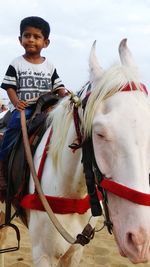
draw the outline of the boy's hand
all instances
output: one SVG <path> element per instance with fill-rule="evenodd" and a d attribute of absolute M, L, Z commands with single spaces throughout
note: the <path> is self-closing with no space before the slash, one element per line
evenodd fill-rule
<path fill-rule="evenodd" d="M 58 90 L 57 89 L 54 93 L 59 95 L 60 97 L 64 97 L 68 95 L 69 95 L 70 92 L 65 88 L 63 87 L 59 87 Z"/>
<path fill-rule="evenodd" d="M 25 101 L 18 100 L 18 101 L 15 106 L 15 109 L 19 111 L 21 111 L 25 109 L 25 108 L 29 106 L 27 102 Z"/>

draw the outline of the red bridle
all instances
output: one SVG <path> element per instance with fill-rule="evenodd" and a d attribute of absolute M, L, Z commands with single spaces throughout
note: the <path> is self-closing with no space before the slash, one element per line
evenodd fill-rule
<path fill-rule="evenodd" d="M 129 83 L 127 84 L 123 87 L 122 87 L 120 91 L 133 91 L 137 90 L 137 88 L 135 84 L 136 83 L 131 82 L 129 85 Z M 140 83 L 140 90 L 147 94 L 148 96 L 148 92 L 146 86 L 144 84 Z"/>
<path fill-rule="evenodd" d="M 126 186 L 118 183 L 107 178 L 104 178 L 100 184 L 101 187 L 106 190 L 120 197 L 128 200 L 135 203 L 146 206 L 150 206 L 150 194 L 143 193 L 139 191 L 137 191 Z"/>

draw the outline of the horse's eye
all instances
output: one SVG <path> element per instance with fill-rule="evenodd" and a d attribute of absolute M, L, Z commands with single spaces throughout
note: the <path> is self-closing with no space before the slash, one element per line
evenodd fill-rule
<path fill-rule="evenodd" d="M 106 141 L 111 141 L 112 140 L 111 137 L 105 134 L 97 134 L 97 135 L 101 140 Z"/>
<path fill-rule="evenodd" d="M 104 135 L 102 134 L 98 134 L 98 135 L 100 138 L 104 138 Z"/>

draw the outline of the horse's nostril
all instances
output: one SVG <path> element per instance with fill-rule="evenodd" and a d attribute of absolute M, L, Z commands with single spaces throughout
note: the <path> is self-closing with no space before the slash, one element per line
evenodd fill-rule
<path fill-rule="evenodd" d="M 139 248 L 139 244 L 140 246 L 143 240 L 141 240 L 140 235 L 135 235 L 137 234 L 131 233 L 129 232 L 127 235 L 127 240 L 128 246 L 129 244 L 131 248 L 135 250 L 138 250 Z"/>
<path fill-rule="evenodd" d="M 126 242 L 126 244 L 129 250 L 131 250 L 133 254 L 140 254 L 141 252 L 141 244 L 140 246 L 139 242 L 140 244 L 139 239 L 136 235 L 136 234 L 129 232 L 128 234 L 127 232 L 126 239 L 127 244 Z"/>
<path fill-rule="evenodd" d="M 144 229 L 140 228 L 139 231 L 129 232 L 128 232 L 126 237 L 128 238 L 126 239 L 128 244 L 132 245 L 130 246 L 138 247 L 139 250 L 139 247 L 145 243 L 147 239 L 147 233 Z"/>
<path fill-rule="evenodd" d="M 129 254 L 131 258 L 132 256 L 132 260 L 130 260 L 134 263 L 138 263 L 140 262 L 145 263 L 148 261 L 149 257 L 149 242 L 147 239 L 147 234 L 144 230 L 144 229 L 140 231 L 128 232 L 126 235 L 126 243 L 124 252 L 129 256 Z"/>
<path fill-rule="evenodd" d="M 133 243 L 133 241 L 132 237 L 133 237 L 132 233 L 128 233 L 127 236 L 127 243 Z"/>

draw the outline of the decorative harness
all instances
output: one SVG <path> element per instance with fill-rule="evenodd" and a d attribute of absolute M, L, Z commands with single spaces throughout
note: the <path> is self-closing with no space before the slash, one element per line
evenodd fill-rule
<path fill-rule="evenodd" d="M 137 191 L 126 186 L 111 180 L 111 178 L 107 178 L 102 174 L 97 165 L 95 160 L 92 141 L 91 136 L 83 141 L 81 136 L 80 127 L 80 120 L 75 120 L 79 117 L 77 109 L 80 104 L 80 97 L 79 100 L 72 98 L 72 102 L 74 102 L 74 117 L 76 131 L 78 139 L 78 144 L 76 145 L 76 149 L 82 146 L 82 152 L 83 156 L 82 159 L 86 180 L 87 187 L 90 199 L 91 211 L 93 216 L 97 216 L 102 214 L 102 210 L 100 206 L 99 200 L 97 196 L 97 192 L 96 187 L 98 188 L 101 194 L 105 220 L 104 223 L 107 227 L 109 233 L 112 233 L 112 224 L 109 215 L 107 195 L 107 191 L 108 191 L 120 197 L 141 205 L 150 206 L 150 194 L 147 194 Z M 120 91 L 133 91 L 137 90 L 136 85 L 132 82 L 124 86 Z M 88 90 L 85 98 L 82 102 L 82 107 L 84 111 L 89 95 L 90 97 L 90 93 Z M 140 90 L 144 92 L 144 93 L 148 95 L 148 92 L 144 84 L 140 84 Z M 75 143 L 69 147 L 75 148 Z"/>
<path fill-rule="evenodd" d="M 73 105 L 73 113 L 74 121 L 77 137 L 77 142 L 73 143 L 69 146 L 74 153 L 78 148 L 82 148 L 82 161 L 85 175 L 88 194 L 84 199 L 68 199 L 56 197 L 46 196 L 46 197 L 50 204 L 52 209 L 56 213 L 61 213 L 61 214 L 77 212 L 80 214 L 82 214 L 90 208 L 93 216 L 97 216 L 102 215 L 102 209 L 99 201 L 102 200 L 103 207 L 105 220 L 103 224 L 107 226 L 109 233 L 112 233 L 112 224 L 109 216 L 107 195 L 107 191 L 108 191 L 120 197 L 128 200 L 135 203 L 142 205 L 150 206 L 150 194 L 146 194 L 135 190 L 113 181 L 109 178 L 105 178 L 99 169 L 97 165 L 95 160 L 92 141 L 91 137 L 83 140 L 82 134 L 80 129 L 81 123 L 80 118 L 78 112 L 78 107 L 82 104 L 83 112 L 91 92 L 90 91 L 91 85 L 87 82 L 88 87 L 85 98 L 81 102 L 81 96 L 84 91 L 86 87 L 84 86 L 81 91 L 77 95 L 71 94 L 70 100 Z M 44 210 L 39 199 L 37 194 L 25 196 L 21 203 L 24 208 L 28 208 Z M 51 131 L 46 144 L 43 154 L 41 162 L 39 167 L 38 174 L 39 179 L 41 179 L 45 158 L 46 160 L 47 148 L 53 131 Z M 128 91 L 137 90 L 136 86 L 132 82 L 130 85 L 128 84 L 121 89 L 121 91 Z M 148 94 L 145 85 L 140 84 L 141 89 L 144 93 Z M 99 195 L 98 189 L 101 193 Z"/>

